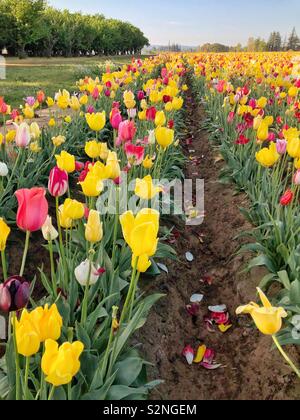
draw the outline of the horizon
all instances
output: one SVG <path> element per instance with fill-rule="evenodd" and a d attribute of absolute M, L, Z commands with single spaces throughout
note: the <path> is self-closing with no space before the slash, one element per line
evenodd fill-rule
<path fill-rule="evenodd" d="M 80 11 L 87 14 L 103 13 L 106 18 L 114 18 L 130 22 L 140 28 L 148 39 L 151 45 L 159 45 L 178 44 L 189 47 L 195 47 L 208 43 L 217 43 L 234 46 L 240 43 L 246 45 L 249 37 L 262 38 L 267 40 L 271 32 L 279 31 L 283 38 L 289 35 L 294 27 L 298 33 L 300 28 L 298 17 L 300 13 L 300 2 L 296 0 L 288 0 L 289 5 L 279 0 L 264 0 L 263 4 L 257 0 L 252 0 L 251 7 L 247 7 L 246 1 L 230 0 L 221 3 L 217 0 L 211 0 L 209 4 L 202 0 L 188 0 L 184 3 L 180 0 L 166 0 L 163 4 L 158 0 L 152 0 L 151 7 L 146 13 L 137 0 L 127 0 L 126 8 L 120 7 L 125 3 L 120 0 L 108 5 L 105 1 L 87 0 L 83 8 L 81 0 L 48 0 L 48 4 L 59 9 L 68 9 L 73 12 Z M 294 11 L 290 16 L 286 17 L 287 8 Z M 243 30 L 251 25 L 251 30 Z M 160 27 L 159 34 L 156 29 Z"/>

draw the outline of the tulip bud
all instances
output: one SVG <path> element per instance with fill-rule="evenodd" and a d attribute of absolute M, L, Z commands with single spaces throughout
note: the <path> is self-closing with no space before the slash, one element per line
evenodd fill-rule
<path fill-rule="evenodd" d="M 28 282 L 24 278 L 17 276 L 8 279 L 5 283 L 0 285 L 0 310 L 6 313 L 19 310 L 25 308 L 28 304 L 30 293 L 30 286 Z"/>
<path fill-rule="evenodd" d="M 75 277 L 79 284 L 84 287 L 87 286 L 88 282 L 88 278 L 90 269 L 90 263 L 88 259 L 87 260 L 81 263 L 75 270 Z M 94 285 L 96 284 L 98 280 L 100 275 L 99 272 L 99 266 L 97 269 L 92 263 L 91 276 L 90 274 L 89 286 Z"/>
<path fill-rule="evenodd" d="M 54 227 L 52 223 L 52 218 L 49 216 L 48 215 L 46 221 L 42 227 L 42 231 L 44 239 L 47 241 L 53 241 L 59 237 L 57 230 Z"/>
<path fill-rule="evenodd" d="M 48 189 L 50 193 L 53 197 L 60 197 L 67 193 L 68 187 L 68 174 L 65 170 L 61 170 L 57 167 L 54 167 L 51 171 L 49 176 Z"/>
<path fill-rule="evenodd" d="M 103 225 L 101 222 L 100 218 L 100 214 L 98 211 L 92 210 L 89 212 L 88 221 L 85 231 L 85 237 L 88 242 L 92 243 L 96 243 L 101 241 L 103 237 Z"/>
<path fill-rule="evenodd" d="M 26 148 L 29 145 L 31 138 L 30 128 L 28 124 L 27 123 L 23 123 L 17 128 L 15 141 L 17 146 L 22 148 Z"/>
<path fill-rule="evenodd" d="M 6 164 L 2 162 L 0 162 L 0 176 L 2 177 L 6 177 L 8 174 L 8 168 Z"/>
<path fill-rule="evenodd" d="M 283 206 L 288 206 L 293 201 L 294 197 L 294 193 L 290 190 L 289 190 L 281 197 L 280 202 L 280 204 Z"/>

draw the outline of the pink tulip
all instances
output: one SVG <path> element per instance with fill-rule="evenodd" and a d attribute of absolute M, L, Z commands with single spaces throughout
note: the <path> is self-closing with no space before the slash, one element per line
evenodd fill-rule
<path fill-rule="evenodd" d="M 139 91 L 137 94 L 137 98 L 139 101 L 143 101 L 141 100 L 145 99 L 145 93 L 143 91 Z"/>
<path fill-rule="evenodd" d="M 60 197 L 67 193 L 68 187 L 68 173 L 65 171 L 60 170 L 58 167 L 54 167 L 51 171 L 49 176 L 48 189 L 50 193 L 53 197 Z"/>
<path fill-rule="evenodd" d="M 16 136 L 15 141 L 16 145 L 21 148 L 26 148 L 29 144 L 31 139 L 30 128 L 28 124 L 27 123 L 23 123 L 19 125 L 21 126 L 17 126 Z"/>
<path fill-rule="evenodd" d="M 296 170 L 298 171 L 295 173 L 293 181 L 295 185 L 300 186 L 300 170 Z"/>
<path fill-rule="evenodd" d="M 35 105 L 36 101 L 35 97 L 30 96 L 25 99 L 26 104 L 28 104 L 28 106 L 33 107 Z"/>
<path fill-rule="evenodd" d="M 97 100 L 99 97 L 99 93 L 100 95 L 99 89 L 96 87 L 95 87 L 92 93 L 92 96 L 94 100 Z"/>
<path fill-rule="evenodd" d="M 278 139 L 276 143 L 276 146 L 278 154 L 283 155 L 286 153 L 287 147 L 287 141 L 285 140 Z"/>
<path fill-rule="evenodd" d="M 118 130 L 120 125 L 122 121 L 122 117 L 120 113 L 118 108 L 113 108 L 111 115 L 110 121 L 113 128 L 113 129 Z"/>
<path fill-rule="evenodd" d="M 91 114 L 95 113 L 95 108 L 91 105 L 90 104 L 87 108 L 86 112 L 89 114 Z"/>
<path fill-rule="evenodd" d="M 141 164 L 143 162 L 144 156 L 144 151 L 145 153 L 144 147 L 140 146 L 134 146 L 136 145 L 130 143 L 126 143 L 125 146 L 125 151 L 128 161 L 130 164 L 131 165 L 137 166 Z"/>
<path fill-rule="evenodd" d="M 118 133 L 118 144 L 130 142 L 132 141 L 136 133 L 136 128 L 134 122 L 135 121 L 131 121 L 127 120 L 120 123 Z"/>
<path fill-rule="evenodd" d="M 48 203 L 45 197 L 47 191 L 43 188 L 36 187 L 31 189 L 23 189 L 16 191 L 15 195 L 16 195 L 18 201 L 17 224 L 20 229 L 24 231 L 34 232 L 40 230 L 44 224 L 48 215 Z"/>

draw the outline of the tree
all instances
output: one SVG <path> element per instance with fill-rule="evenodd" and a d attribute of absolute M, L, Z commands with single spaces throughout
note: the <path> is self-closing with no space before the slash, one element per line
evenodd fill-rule
<path fill-rule="evenodd" d="M 300 49 L 300 41 L 298 36 L 296 32 L 296 28 L 294 27 L 292 32 L 288 40 L 287 47 L 288 50 L 291 50 L 296 51 Z"/>
<path fill-rule="evenodd" d="M 281 51 L 282 47 L 282 41 L 281 34 L 278 32 L 272 32 L 268 41 L 267 46 L 268 51 Z"/>

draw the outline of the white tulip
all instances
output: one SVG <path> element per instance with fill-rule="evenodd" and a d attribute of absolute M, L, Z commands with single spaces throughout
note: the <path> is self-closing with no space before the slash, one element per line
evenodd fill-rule
<path fill-rule="evenodd" d="M 30 129 L 29 125 L 27 123 L 23 123 L 18 126 L 17 126 L 15 142 L 18 147 L 25 148 L 28 146 L 31 140 L 31 136 Z"/>
<path fill-rule="evenodd" d="M 153 130 L 149 130 L 148 133 L 148 142 L 150 145 L 154 145 L 156 142 L 155 131 Z"/>
<path fill-rule="evenodd" d="M 88 259 L 87 260 L 81 263 L 75 270 L 75 275 L 76 279 L 80 285 L 84 287 L 87 286 L 90 267 L 90 263 Z M 99 278 L 99 276 L 98 269 L 92 264 L 91 274 L 89 284 L 90 286 L 96 284 Z"/>
<path fill-rule="evenodd" d="M 59 235 L 57 231 L 52 224 L 52 218 L 49 216 L 47 216 L 47 218 L 43 226 L 42 227 L 42 232 L 43 236 L 46 241 L 53 241 L 58 238 Z"/>
<path fill-rule="evenodd" d="M 8 168 L 6 164 L 2 162 L 0 162 L 0 176 L 5 177 L 7 176 L 9 171 L 8 172 Z"/>

